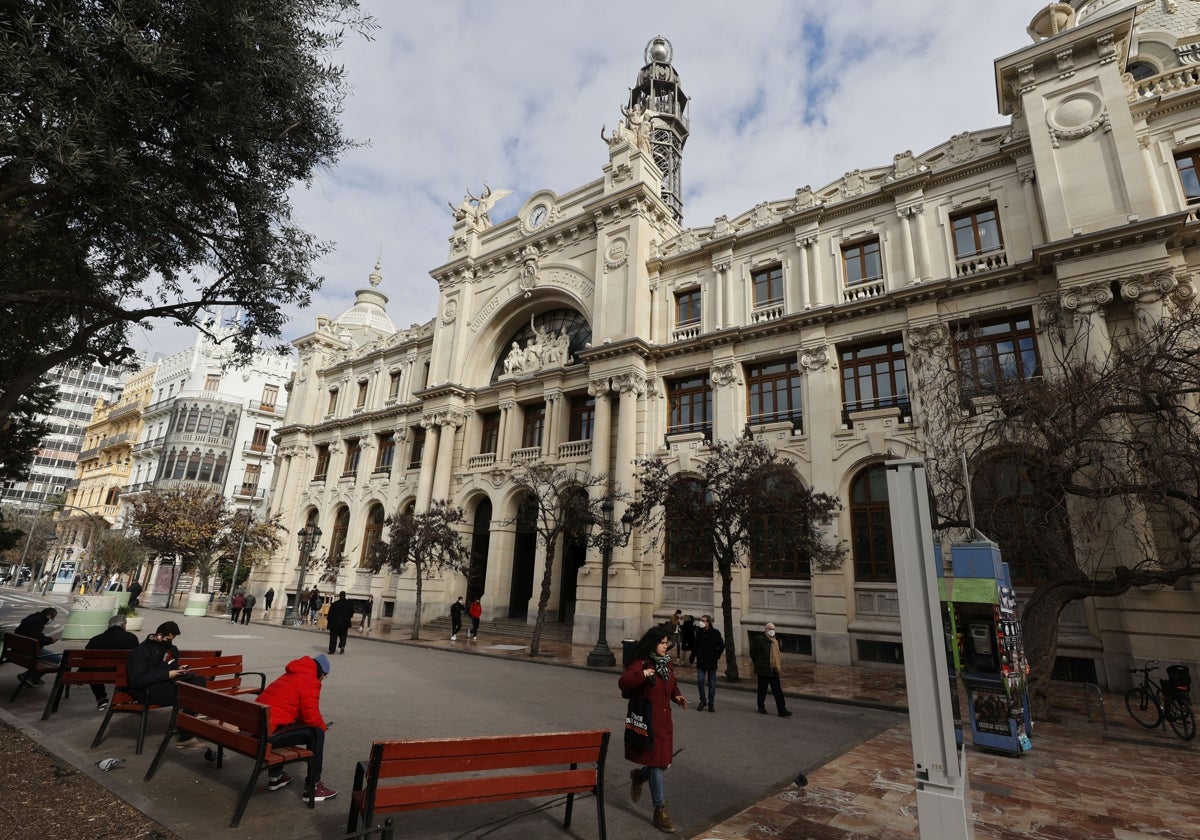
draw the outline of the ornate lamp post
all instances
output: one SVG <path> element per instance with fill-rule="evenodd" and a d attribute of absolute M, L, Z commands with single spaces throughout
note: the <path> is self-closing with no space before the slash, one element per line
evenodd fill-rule
<path fill-rule="evenodd" d="M 593 542 L 600 547 L 602 554 L 602 572 L 598 639 L 592 651 L 587 655 L 586 664 L 592 667 L 613 667 L 617 660 L 607 644 L 606 633 L 609 571 L 614 547 L 622 547 L 628 544 L 633 524 L 633 514 L 627 510 L 623 515 L 618 529 L 612 518 L 614 509 L 611 500 L 606 498 L 601 503 L 602 520 L 600 522 L 600 533 L 593 537 Z"/>
<path fill-rule="evenodd" d="M 297 532 L 300 555 L 300 570 L 298 584 L 296 592 L 296 604 L 289 617 L 286 613 L 282 623 L 286 625 L 296 625 L 300 593 L 303 591 L 307 566 L 311 552 L 316 546 L 322 534 L 321 529 L 315 525 L 307 525 Z"/>

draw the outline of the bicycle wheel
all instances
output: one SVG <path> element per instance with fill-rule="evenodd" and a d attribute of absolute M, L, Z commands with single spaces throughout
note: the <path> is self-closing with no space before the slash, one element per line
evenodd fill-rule
<path fill-rule="evenodd" d="M 1137 723 L 1147 728 L 1156 728 L 1161 721 L 1161 712 L 1154 698 L 1144 688 L 1139 686 L 1128 690 L 1125 695 L 1125 704 L 1130 714 Z"/>
<path fill-rule="evenodd" d="M 1194 714 L 1190 704 L 1178 698 L 1172 698 L 1167 704 L 1165 711 L 1165 717 L 1177 736 L 1186 741 L 1190 741 L 1195 737 L 1196 729 Z"/>

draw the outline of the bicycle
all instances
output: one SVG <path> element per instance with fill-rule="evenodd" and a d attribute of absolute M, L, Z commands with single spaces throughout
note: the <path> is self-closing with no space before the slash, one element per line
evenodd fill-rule
<path fill-rule="evenodd" d="M 1176 665 L 1167 667 L 1168 678 L 1155 683 L 1149 675 L 1158 668 L 1158 659 L 1148 660 L 1145 667 L 1130 669 L 1131 674 L 1142 673 L 1142 682 L 1127 691 L 1125 695 L 1125 704 L 1130 714 L 1138 724 L 1150 729 L 1169 724 L 1179 738 L 1186 741 L 1192 740 L 1196 733 L 1195 719 L 1189 698 L 1190 672 L 1186 666 Z"/>

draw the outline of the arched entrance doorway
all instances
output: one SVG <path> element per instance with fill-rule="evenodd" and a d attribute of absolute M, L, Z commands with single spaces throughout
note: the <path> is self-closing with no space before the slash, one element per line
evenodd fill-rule
<path fill-rule="evenodd" d="M 558 613 L 558 622 L 569 623 L 573 622 L 577 599 L 577 578 L 579 569 L 586 563 L 587 533 L 566 531 L 562 539 L 563 553 L 560 574 L 560 597 Z M 579 489 L 575 491 L 576 508 L 586 511 L 588 503 L 588 495 L 585 490 Z"/>
<path fill-rule="evenodd" d="M 474 514 L 470 555 L 470 563 L 467 575 L 467 588 L 466 601 L 470 604 L 474 599 L 482 597 L 486 585 L 487 563 L 490 540 L 490 528 L 492 516 L 492 505 L 489 499 L 484 498 L 477 506 Z"/>
<path fill-rule="evenodd" d="M 517 512 L 510 592 L 509 617 L 516 618 L 523 618 L 527 616 L 534 583 L 537 539 L 536 529 L 537 499 L 528 495 L 520 504 Z"/>

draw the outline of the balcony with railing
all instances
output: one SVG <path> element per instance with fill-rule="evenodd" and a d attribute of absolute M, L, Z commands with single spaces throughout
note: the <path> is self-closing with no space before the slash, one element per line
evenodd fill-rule
<path fill-rule="evenodd" d="M 273 457 L 275 453 L 276 447 L 272 445 L 258 444 L 252 442 L 248 442 L 244 444 L 242 451 L 244 456 L 251 457 L 262 457 L 266 458 Z"/>
<path fill-rule="evenodd" d="M 496 459 L 496 452 L 490 452 L 469 456 L 468 461 L 468 470 L 475 470 L 488 469 L 495 465 Z"/>
<path fill-rule="evenodd" d="M 912 414 L 911 403 L 908 393 L 898 395 L 872 398 L 844 403 L 842 415 L 843 424 L 848 428 L 852 426 L 853 415 L 864 412 L 891 409 L 898 413 L 902 421 L 910 421 Z"/>
<path fill-rule="evenodd" d="M 101 440 L 98 446 L 101 449 L 107 449 L 121 445 L 131 440 L 136 436 L 134 432 L 129 431 L 107 437 Z"/>
<path fill-rule="evenodd" d="M 261 498 L 265 492 L 256 484 L 242 483 L 233 493 L 234 497 L 240 499 L 252 499 Z"/>
<path fill-rule="evenodd" d="M 517 449 L 512 452 L 511 461 L 514 466 L 529 464 L 541 459 L 543 454 L 540 446 Z"/>
<path fill-rule="evenodd" d="M 842 291 L 842 298 L 844 303 L 850 303 L 882 297 L 886 292 L 886 280 L 882 277 L 872 278 L 844 287 Z"/>
<path fill-rule="evenodd" d="M 286 405 L 279 405 L 275 403 L 264 403 L 259 400 L 249 400 L 249 410 L 255 412 L 275 416 L 281 416 L 285 413 Z"/>
<path fill-rule="evenodd" d="M 568 441 L 559 444 L 557 454 L 559 459 L 564 460 L 577 460 L 586 458 L 590 456 L 592 449 L 592 442 L 589 438 L 588 440 Z"/>
<path fill-rule="evenodd" d="M 134 452 L 140 453 L 160 449 L 165 443 L 165 436 L 160 436 L 156 438 L 141 442 L 134 447 Z"/>
<path fill-rule="evenodd" d="M 672 337 L 674 341 L 684 341 L 694 339 L 699 337 L 701 333 L 701 323 L 697 321 L 677 325 L 674 329 Z"/>
<path fill-rule="evenodd" d="M 712 441 L 712 422 L 703 422 L 686 423 L 669 426 L 665 436 L 667 444 L 671 443 L 671 438 L 683 435 L 697 435 L 708 441 Z"/>
<path fill-rule="evenodd" d="M 1001 268 L 1008 267 L 1007 255 L 1002 247 L 985 253 L 978 253 L 968 257 L 956 260 L 955 265 L 956 277 L 970 276 Z"/>
<path fill-rule="evenodd" d="M 764 323 L 780 319 L 784 314 L 784 305 L 783 301 L 776 301 L 757 306 L 751 313 L 751 321 L 755 324 Z"/>
<path fill-rule="evenodd" d="M 132 402 L 116 407 L 105 416 L 104 419 L 110 421 L 141 411 L 142 407 L 140 401 L 136 402 Z"/>
<path fill-rule="evenodd" d="M 790 425 L 793 433 L 803 434 L 803 412 L 799 410 L 786 410 L 775 412 L 765 413 L 749 416 L 746 430 L 752 433 L 760 430 L 765 426 L 786 423 Z"/>

